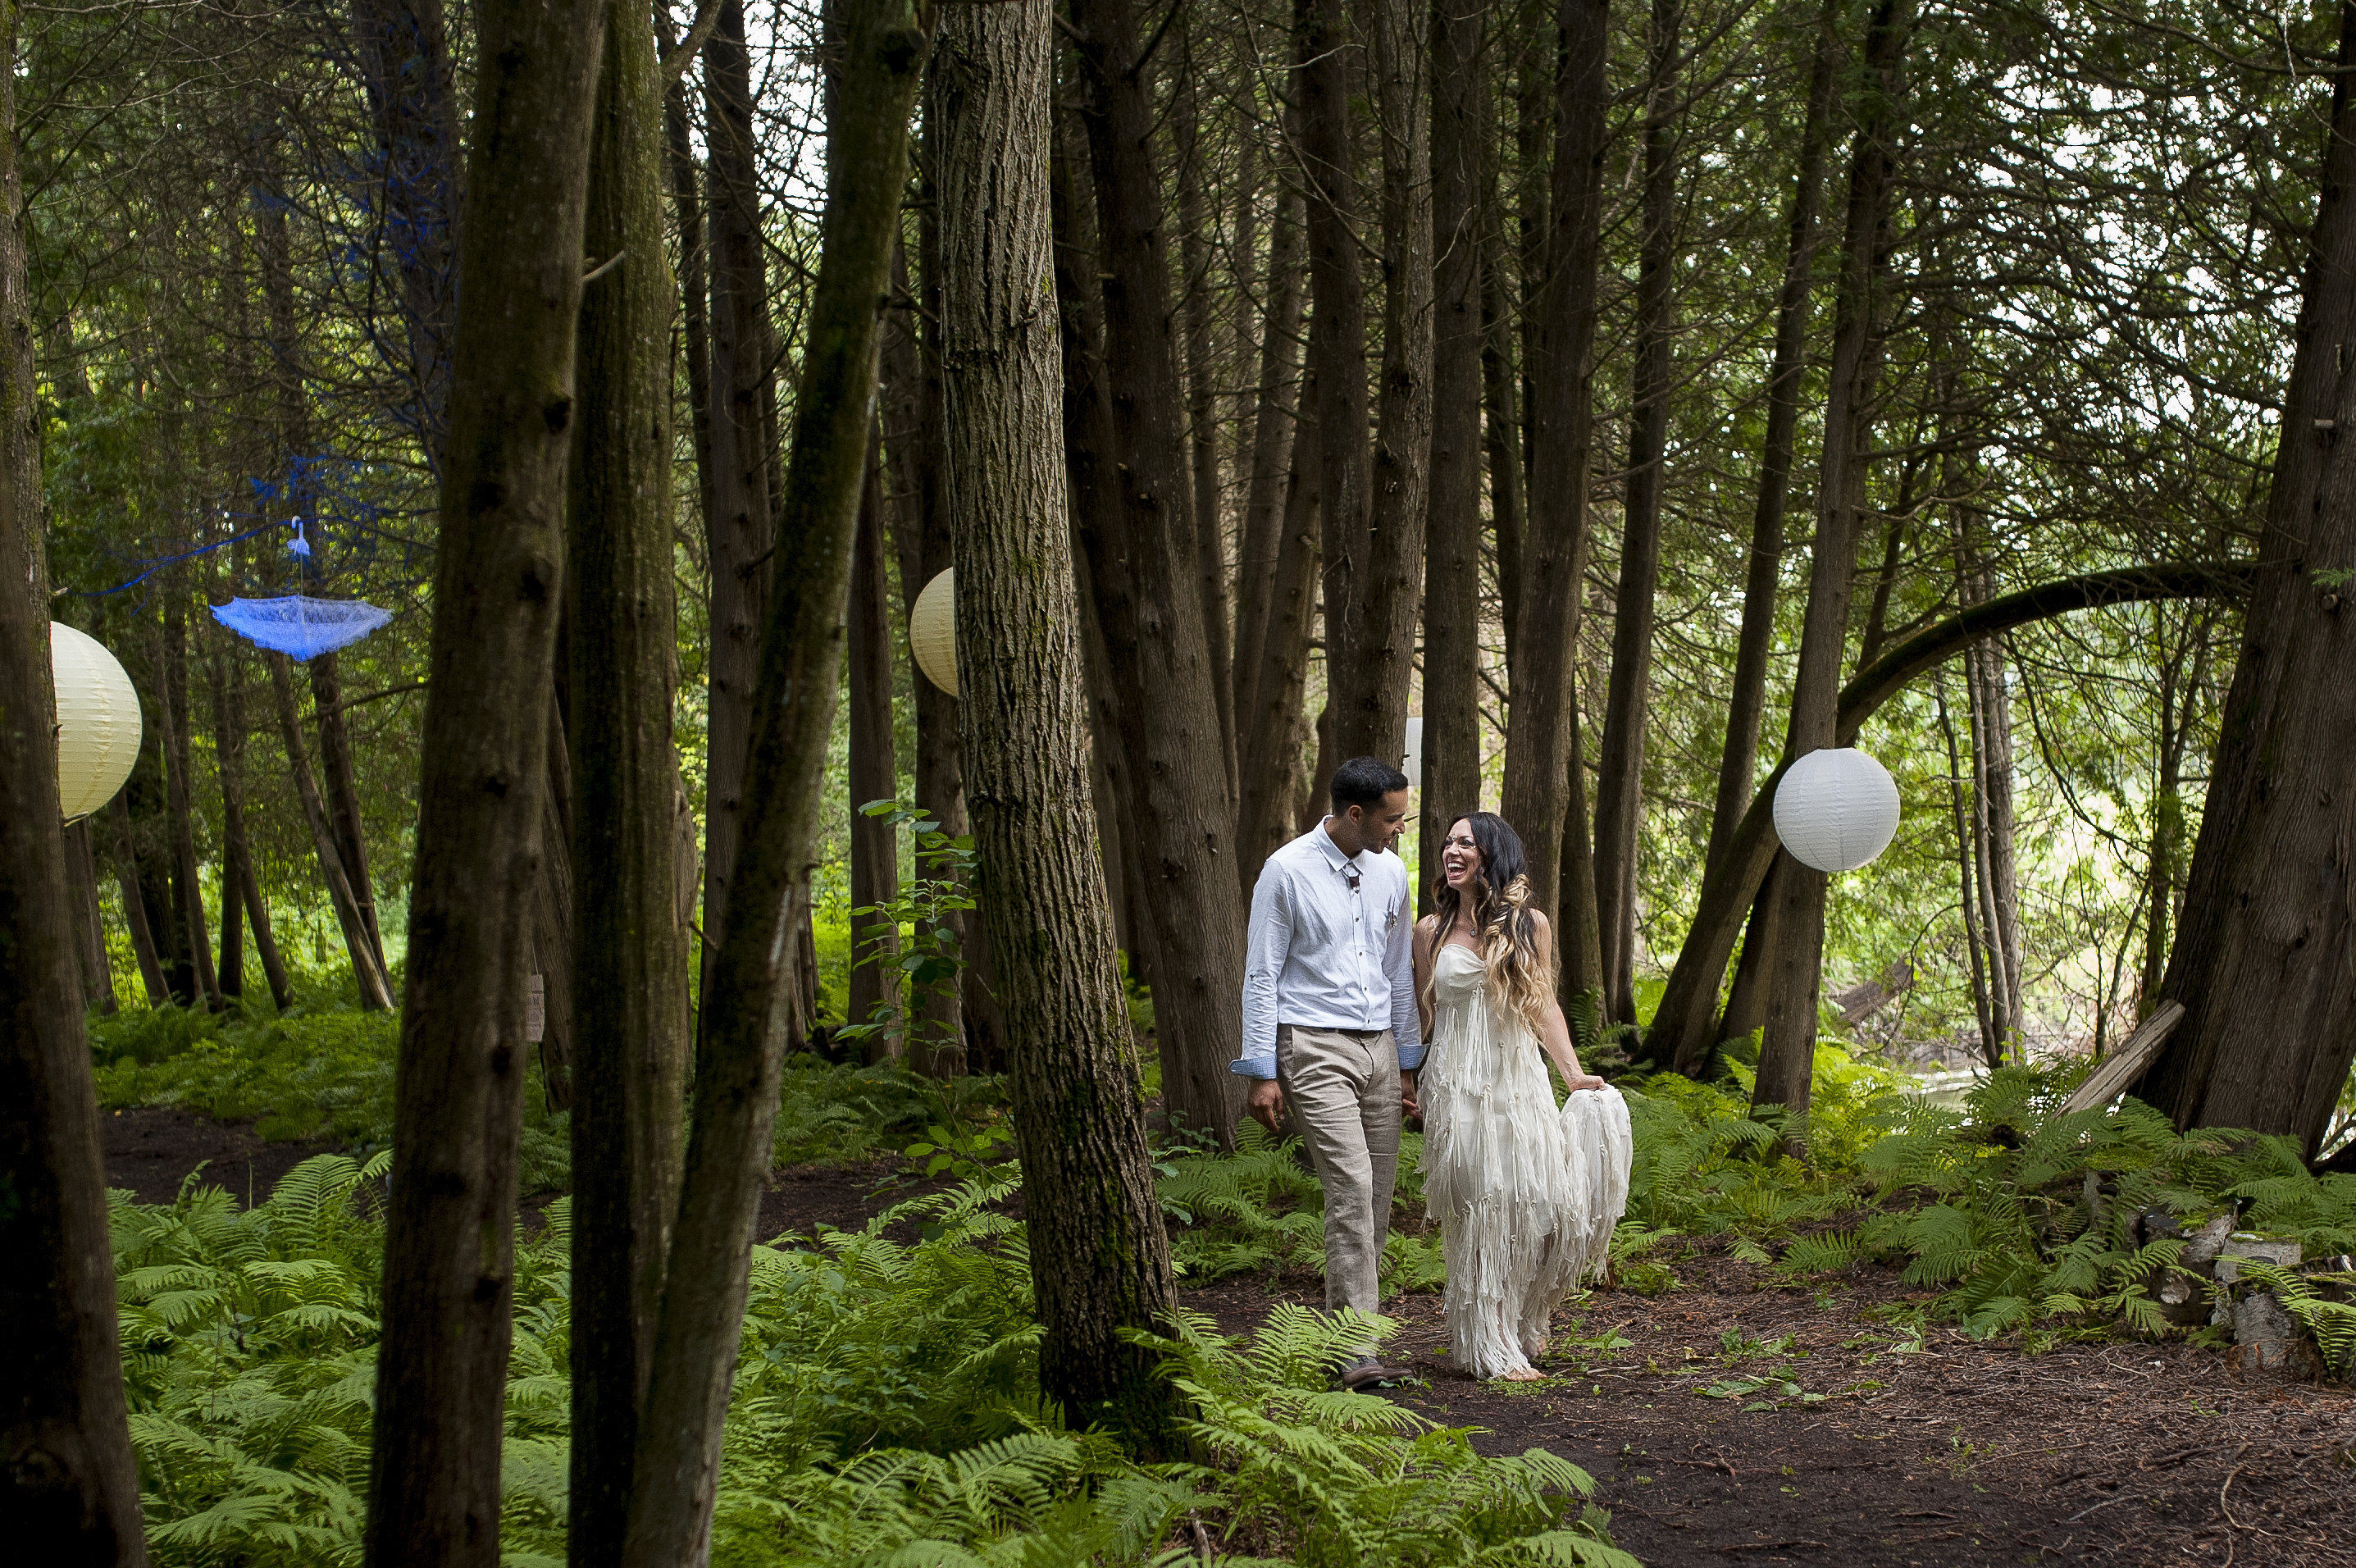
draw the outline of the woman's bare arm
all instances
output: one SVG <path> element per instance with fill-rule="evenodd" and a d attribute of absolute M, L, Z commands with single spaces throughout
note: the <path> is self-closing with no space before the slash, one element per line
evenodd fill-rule
<path fill-rule="evenodd" d="M 1412 954 L 1413 976 L 1417 1005 L 1424 1039 L 1430 1040 L 1434 1023 L 1432 1002 L 1430 993 L 1430 981 L 1435 961 L 1436 916 L 1424 916 L 1413 928 Z"/>
<path fill-rule="evenodd" d="M 1546 1007 L 1539 1041 L 1570 1092 L 1607 1087 L 1604 1079 L 1584 1072 L 1579 1061 L 1567 1023 L 1558 1000 L 1549 995 Z M 1553 948 L 1550 924 L 1543 914 L 1534 913 L 1535 944 L 1541 967 L 1550 969 Z"/>

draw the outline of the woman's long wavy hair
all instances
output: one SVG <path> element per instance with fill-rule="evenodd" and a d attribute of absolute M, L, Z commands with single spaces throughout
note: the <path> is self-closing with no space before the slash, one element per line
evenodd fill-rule
<path fill-rule="evenodd" d="M 1441 869 L 1433 893 L 1435 973 L 1437 953 L 1461 925 L 1473 931 L 1493 999 L 1506 1011 L 1524 1019 L 1535 1036 L 1539 1034 L 1555 988 L 1551 966 L 1537 951 L 1535 918 L 1526 907 L 1529 894 L 1525 849 L 1514 827 L 1494 813 L 1476 811 L 1453 819 L 1447 832 L 1451 838 L 1458 823 L 1467 826 L 1482 859 L 1464 897 L 1449 885 Z"/>

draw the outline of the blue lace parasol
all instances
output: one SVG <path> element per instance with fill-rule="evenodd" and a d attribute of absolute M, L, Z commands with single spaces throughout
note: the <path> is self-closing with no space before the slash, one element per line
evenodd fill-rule
<path fill-rule="evenodd" d="M 254 600 L 232 598 L 228 605 L 211 607 L 216 619 L 260 646 L 303 660 L 348 645 L 379 629 L 391 618 L 391 612 L 362 601 L 321 599 L 299 595 Z"/>

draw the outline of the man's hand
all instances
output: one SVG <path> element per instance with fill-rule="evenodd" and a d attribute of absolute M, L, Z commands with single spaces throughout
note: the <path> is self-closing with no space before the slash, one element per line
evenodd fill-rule
<path fill-rule="evenodd" d="M 1420 1117 L 1420 1106 L 1417 1091 L 1417 1075 L 1415 1071 L 1403 1069 L 1400 1074 L 1400 1090 L 1403 1118 Z"/>
<path fill-rule="evenodd" d="M 1280 1133 L 1285 1114 L 1283 1092 L 1278 1080 L 1272 1078 L 1255 1080 L 1248 1096 L 1247 1108 L 1249 1114 L 1274 1134 Z"/>

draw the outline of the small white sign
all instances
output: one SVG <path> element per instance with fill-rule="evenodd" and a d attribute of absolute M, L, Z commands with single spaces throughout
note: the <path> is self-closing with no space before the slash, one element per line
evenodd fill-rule
<path fill-rule="evenodd" d="M 526 1026 L 526 1038 L 528 1043 L 539 1043 L 542 1041 L 545 1030 L 545 983 L 543 974 L 533 973 L 529 978 Z"/>

